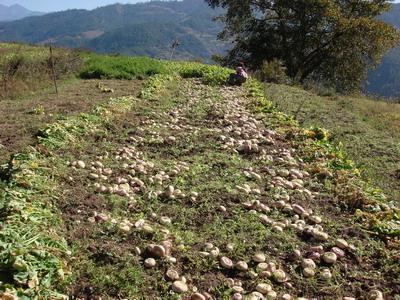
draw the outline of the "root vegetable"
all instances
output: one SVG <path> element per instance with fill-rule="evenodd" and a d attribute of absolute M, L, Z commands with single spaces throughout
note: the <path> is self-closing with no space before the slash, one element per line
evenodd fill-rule
<path fill-rule="evenodd" d="M 220 262 L 221 266 L 225 268 L 229 269 L 233 268 L 233 264 L 232 260 L 226 257 L 221 257 Z"/>
<path fill-rule="evenodd" d="M 242 261 L 239 261 L 235 264 L 235 268 L 240 271 L 246 271 L 248 270 L 248 266 L 246 262 Z"/>
<path fill-rule="evenodd" d="M 151 258 L 149 258 L 145 260 L 144 264 L 146 268 L 154 268 L 156 265 L 156 263 L 155 259 Z"/>
<path fill-rule="evenodd" d="M 337 255 L 335 253 L 331 252 L 327 252 L 322 255 L 322 260 L 327 263 L 330 264 L 334 264 L 337 260 Z"/>

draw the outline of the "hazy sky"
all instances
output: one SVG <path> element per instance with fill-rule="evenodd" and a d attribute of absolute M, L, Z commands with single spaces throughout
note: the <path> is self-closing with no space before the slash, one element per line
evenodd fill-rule
<path fill-rule="evenodd" d="M 145 2 L 146 0 L 92 0 L 70 0 L 66 1 L 52 0 L 0 0 L 0 4 L 7 5 L 11 5 L 17 3 L 31 10 L 36 11 L 46 12 L 57 11 L 74 8 L 92 9 L 97 7 L 115 3 L 117 2 L 124 3 L 130 3 Z M 400 2 L 400 0 L 396 0 L 395 2 Z"/>
<path fill-rule="evenodd" d="M 70 0 L 66 1 L 52 0 L 0 0 L 0 4 L 6 5 L 19 4 L 31 10 L 36 11 L 46 12 L 57 11 L 74 8 L 92 9 L 101 6 L 112 4 L 117 2 L 122 3 L 130 3 L 145 2 L 145 0 L 91 0 Z"/>

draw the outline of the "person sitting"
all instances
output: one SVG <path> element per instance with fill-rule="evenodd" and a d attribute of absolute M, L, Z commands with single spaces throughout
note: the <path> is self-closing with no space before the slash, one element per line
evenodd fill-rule
<path fill-rule="evenodd" d="M 227 82 L 229 85 L 236 86 L 240 86 L 244 83 L 245 83 L 248 78 L 248 75 L 245 69 L 243 61 L 242 63 L 241 61 L 236 69 L 236 73 L 234 73 L 230 74 L 230 76 Z"/>

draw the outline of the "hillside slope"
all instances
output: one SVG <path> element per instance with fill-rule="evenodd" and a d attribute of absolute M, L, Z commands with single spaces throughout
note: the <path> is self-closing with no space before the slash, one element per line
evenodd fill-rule
<path fill-rule="evenodd" d="M 341 143 L 351 159 L 355 161 L 367 180 L 371 179 L 374 184 L 383 190 L 390 200 L 400 203 L 400 104 L 380 102 L 361 97 L 355 97 L 331 96 L 323 97 L 296 87 L 291 87 L 284 85 L 266 84 L 266 92 L 279 109 L 290 115 L 295 115 L 301 124 L 306 127 L 318 126 L 330 130 L 332 141 L 337 145 Z"/>
<path fill-rule="evenodd" d="M 380 95 L 389 98 L 395 98 L 400 99 L 400 47 L 397 47 L 388 53 L 384 58 L 381 64 L 374 70 L 369 73 L 368 80 L 366 84 L 366 90 L 370 93 Z M 384 21 L 400 29 L 400 3 L 396 3 L 398 4 L 393 4 L 393 7 L 391 11 L 383 15 L 382 18 Z"/>
<path fill-rule="evenodd" d="M 216 40 L 216 35 L 222 28 L 221 24 L 212 19 L 222 11 L 210 9 L 204 1 L 198 0 L 185 0 L 183 1 L 155 1 L 130 5 L 117 4 L 99 8 L 91 11 L 83 10 L 70 10 L 62 12 L 48 14 L 39 18 L 30 18 L 0 25 L 0 41 L 19 41 L 33 43 L 52 43 L 64 46 L 87 48 L 102 52 L 112 52 L 137 55 L 147 55 L 155 57 L 166 57 L 165 53 L 176 39 L 181 39 L 181 45 L 176 52 L 176 58 L 200 58 L 209 59 L 214 52 L 222 53 L 227 46 Z M 134 37 L 140 33 L 140 37 Z"/>
<path fill-rule="evenodd" d="M 0 276 L 4 284 L 0 285 L 1 297 L 7 299 L 60 299 L 73 298 L 96 299 L 252 299 L 342 299 L 349 296 L 358 299 L 393 300 L 400 295 L 400 268 L 398 261 L 399 211 L 385 202 L 381 193 L 369 188 L 340 150 L 330 144 L 321 130 L 303 130 L 288 116 L 280 112 L 267 100 L 260 83 L 250 79 L 243 87 L 228 87 L 223 84 L 231 70 L 194 63 L 170 62 L 140 58 L 102 57 L 100 62 L 108 62 L 105 72 L 112 78 L 128 72 L 150 74 L 158 63 L 160 72 L 149 79 L 129 96 L 112 98 L 88 112 L 59 119 L 42 130 L 38 136 L 37 144 L 14 156 L 8 165 L 0 169 Z"/>
<path fill-rule="evenodd" d="M 191 59 L 211 57 L 214 51 L 218 51 L 217 47 L 213 47 L 213 43 L 206 43 L 206 38 L 204 35 L 201 37 L 196 35 L 190 27 L 184 27 L 183 25 L 171 23 L 166 24 L 154 23 L 145 23 L 141 24 L 126 26 L 109 32 L 88 42 L 86 46 L 99 53 L 118 53 L 128 55 L 133 53 L 140 56 L 147 56 L 167 59 L 171 57 L 172 53 L 171 44 L 177 39 L 181 44 L 176 51 L 175 57 Z M 215 41 L 215 37 L 211 36 L 209 38 Z"/>

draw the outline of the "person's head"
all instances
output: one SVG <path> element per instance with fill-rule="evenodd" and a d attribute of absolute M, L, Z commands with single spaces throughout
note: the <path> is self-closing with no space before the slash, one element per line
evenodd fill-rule
<path fill-rule="evenodd" d="M 245 66 L 243 61 L 240 61 L 238 65 L 240 67 L 244 68 L 244 66 Z"/>

